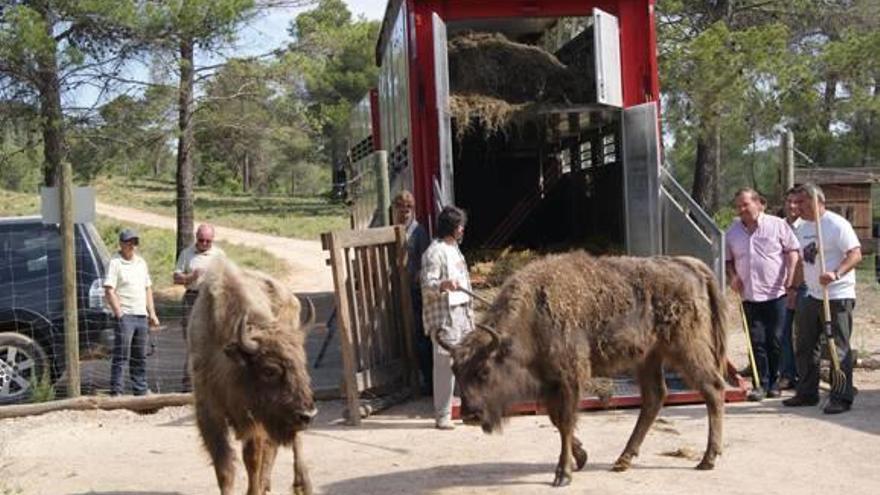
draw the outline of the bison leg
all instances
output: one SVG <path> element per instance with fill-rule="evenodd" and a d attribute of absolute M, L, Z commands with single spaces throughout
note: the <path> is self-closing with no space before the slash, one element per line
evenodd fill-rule
<path fill-rule="evenodd" d="M 582 443 L 576 435 L 572 434 L 572 454 L 576 464 L 576 470 L 580 470 L 584 467 L 588 460 L 588 454 L 582 446 Z M 548 415 L 553 425 L 559 429 L 560 429 L 560 408 L 558 399 L 550 399 L 545 401 L 547 403 L 548 411 Z"/>
<path fill-rule="evenodd" d="M 708 470 L 713 469 L 716 457 L 721 454 L 724 405 L 724 382 L 719 371 L 714 366 L 715 358 L 708 353 L 706 356 L 696 356 L 682 364 L 682 373 L 691 385 L 700 392 L 706 404 L 709 422 L 709 432 L 707 448 L 701 461 L 695 468 L 702 470 Z"/>
<path fill-rule="evenodd" d="M 303 455 L 302 440 L 302 433 L 295 433 L 293 443 L 294 467 L 294 476 L 293 491 L 294 495 L 312 495 L 312 487 Z"/>
<path fill-rule="evenodd" d="M 574 438 L 574 432 L 577 416 L 576 416 L 578 393 L 577 386 L 561 384 L 558 390 L 558 394 L 552 397 L 547 397 L 548 413 L 553 423 L 559 431 L 561 442 L 561 450 L 552 486 L 557 487 L 568 486 L 572 480 L 572 463 L 574 455 L 578 455 L 578 469 L 586 462 L 586 454 L 580 446 L 580 442 Z M 581 461 L 582 453 L 583 464 Z"/>
<path fill-rule="evenodd" d="M 271 492 L 271 477 L 272 471 L 277 454 L 277 445 L 273 440 L 269 440 L 264 443 L 264 449 L 260 474 L 264 491 L 267 493 Z"/>
<path fill-rule="evenodd" d="M 261 471 L 265 446 L 267 439 L 260 433 L 256 433 L 244 441 L 243 452 L 243 461 L 247 470 L 248 482 L 247 495 L 264 495 L 265 491 L 263 487 L 263 479 Z"/>
<path fill-rule="evenodd" d="M 614 471 L 626 471 L 631 465 L 632 458 L 638 456 L 641 445 L 645 437 L 661 408 L 667 393 L 662 367 L 662 358 L 657 352 L 651 352 L 640 366 L 637 375 L 640 387 L 642 404 L 638 420 L 623 452 L 612 467 Z"/>
<path fill-rule="evenodd" d="M 212 460 L 221 495 L 232 495 L 233 491 L 235 469 L 233 452 L 228 439 L 228 429 L 225 418 L 214 415 L 203 405 L 196 403 L 196 410 L 197 424 L 206 448 Z"/>

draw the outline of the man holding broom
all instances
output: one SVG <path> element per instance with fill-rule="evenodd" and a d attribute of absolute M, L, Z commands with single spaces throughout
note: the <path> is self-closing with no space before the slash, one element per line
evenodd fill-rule
<path fill-rule="evenodd" d="M 779 397 L 778 375 L 781 353 L 780 341 L 785 314 L 787 290 L 795 290 L 794 277 L 799 245 L 796 237 L 783 219 L 764 213 L 760 195 L 752 188 L 742 188 L 734 195 L 734 204 L 739 217 L 726 232 L 727 272 L 731 288 L 739 294 L 754 356 L 753 369 L 757 370 L 758 383 L 754 383 L 747 397 L 750 401 L 760 401 L 767 397 Z"/>
<path fill-rule="evenodd" d="M 794 407 L 816 405 L 819 401 L 819 361 L 818 344 L 825 325 L 829 323 L 832 337 L 829 347 L 837 351 L 832 361 L 839 370 L 832 370 L 832 390 L 830 400 L 824 409 L 825 414 L 837 414 L 849 411 L 854 397 L 852 378 L 853 363 L 850 341 L 852 330 L 852 314 L 855 304 L 855 268 L 862 258 L 860 243 L 850 223 L 840 215 L 825 209 L 825 195 L 817 185 L 805 184 L 795 189 L 796 201 L 804 223 L 797 232 L 802 248 L 803 273 L 809 292 L 796 314 L 798 332 L 795 347 L 799 379 L 795 396 L 782 402 L 786 406 Z M 829 311 L 824 311 L 827 298 Z"/>

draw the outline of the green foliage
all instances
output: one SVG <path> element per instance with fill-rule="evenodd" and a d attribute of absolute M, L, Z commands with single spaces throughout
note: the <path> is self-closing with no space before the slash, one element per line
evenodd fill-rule
<path fill-rule="evenodd" d="M 0 189 L 0 216 L 15 216 L 40 215 L 40 200 L 39 195 L 32 193 L 23 193 L 4 189 Z"/>
<path fill-rule="evenodd" d="M 746 0 L 741 2 L 709 2 L 694 0 L 661 0 L 657 1 L 661 80 L 664 102 L 664 128 L 668 135 L 666 156 L 677 177 L 690 184 L 697 163 L 696 142 L 701 136 L 705 140 L 717 130 L 721 137 L 720 204 L 724 204 L 735 189 L 748 185 L 766 193 L 774 191 L 779 153 L 776 147 L 779 132 L 784 126 L 794 130 L 797 147 L 823 166 L 866 166 L 876 163 L 880 146 L 880 133 L 876 124 L 880 102 L 880 71 L 877 66 L 879 10 L 876 1 L 832 2 Z M 837 91 L 824 91 L 831 84 Z"/>
<path fill-rule="evenodd" d="M 302 196 L 247 194 L 220 194 L 203 187 L 195 189 L 195 206 L 199 220 L 240 229 L 302 239 L 318 239 L 320 233 L 349 227 L 347 215 L 344 207 L 320 196 Z M 95 183 L 97 195 L 102 201 L 112 204 L 124 204 L 128 206 L 171 216 L 175 214 L 175 185 L 170 181 L 142 179 L 132 180 L 104 178 Z"/>
<path fill-rule="evenodd" d="M 738 216 L 734 208 L 730 206 L 725 206 L 718 209 L 713 216 L 713 219 L 716 224 L 722 231 L 726 231 Z"/>
<path fill-rule="evenodd" d="M 56 396 L 56 392 L 48 373 L 44 373 L 42 377 L 32 377 L 31 382 L 31 403 L 40 403 L 55 400 Z"/>

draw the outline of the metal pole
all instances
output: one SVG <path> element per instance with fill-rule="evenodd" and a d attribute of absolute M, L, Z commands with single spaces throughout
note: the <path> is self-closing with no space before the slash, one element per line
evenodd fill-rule
<path fill-rule="evenodd" d="M 59 176 L 60 216 L 60 227 L 62 242 L 61 259 L 63 278 L 64 322 L 66 357 L 67 381 L 67 395 L 72 398 L 80 396 L 81 377 L 80 373 L 76 286 L 76 274 L 74 234 L 74 221 L 72 191 L 72 168 L 68 160 L 63 160 L 60 166 Z"/>
<path fill-rule="evenodd" d="M 376 174 L 379 215 L 380 213 L 381 226 L 387 226 L 391 225 L 390 210 L 390 185 L 389 180 L 387 151 L 379 150 L 374 153 L 374 165 Z"/>

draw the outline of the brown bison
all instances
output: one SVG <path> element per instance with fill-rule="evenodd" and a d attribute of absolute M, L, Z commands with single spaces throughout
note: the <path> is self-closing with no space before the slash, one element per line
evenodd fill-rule
<path fill-rule="evenodd" d="M 667 395 L 662 366 L 673 365 L 704 398 L 709 414 L 709 445 L 697 469 L 711 469 L 721 451 L 725 350 L 725 302 L 711 271 L 700 260 L 684 257 L 593 257 L 583 252 L 574 252 L 534 261 L 505 281 L 479 330 L 467 335 L 459 345 L 447 348 L 454 358 L 453 370 L 460 386 L 466 423 L 479 423 L 486 433 L 499 429 L 509 404 L 527 394 L 544 400 L 550 419 L 560 432 L 562 446 L 553 486 L 565 486 L 571 481 L 573 459 L 580 470 L 587 461 L 587 453 L 574 435 L 579 397 L 593 386 L 592 377 L 607 377 L 624 370 L 634 370 L 641 386 L 642 405 L 638 421 L 624 450 L 614 465 L 614 470 L 627 470 Z"/>
<path fill-rule="evenodd" d="M 278 446 L 292 444 L 294 456 L 294 494 L 310 494 L 311 486 L 302 452 L 301 430 L 306 429 L 316 412 L 313 400 L 303 347 L 304 333 L 300 324 L 300 301 L 273 278 L 254 272 L 241 270 L 229 261 L 220 258 L 208 268 L 190 317 L 188 343 L 197 422 L 204 444 L 212 459 L 221 494 L 232 494 L 234 479 L 234 455 L 227 435 L 230 426 L 243 444 L 242 453 L 248 476 L 248 495 L 262 495 L 270 490 L 271 472 Z M 309 303 L 312 321 L 315 310 Z"/>

